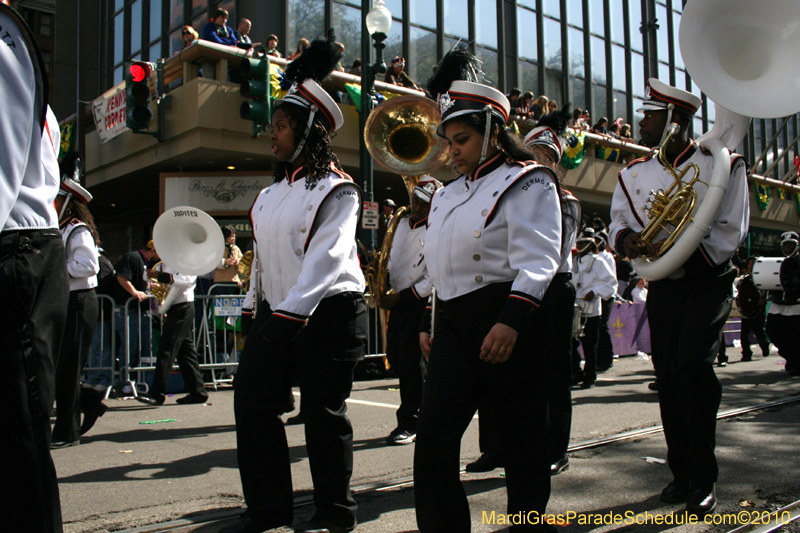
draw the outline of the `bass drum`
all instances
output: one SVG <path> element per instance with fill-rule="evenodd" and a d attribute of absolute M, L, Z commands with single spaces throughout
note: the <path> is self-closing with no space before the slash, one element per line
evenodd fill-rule
<path fill-rule="evenodd" d="M 795 255 L 785 259 L 781 265 L 780 272 L 780 281 L 781 285 L 786 292 L 795 292 L 800 286 L 800 255 Z"/>
<path fill-rule="evenodd" d="M 757 258 L 753 266 L 752 273 L 752 277 L 755 285 L 759 290 L 772 291 L 783 291 L 784 289 L 781 283 L 780 275 L 781 265 L 785 258 L 781 257 L 764 257 Z"/>
<path fill-rule="evenodd" d="M 753 280 L 752 276 L 747 275 L 738 282 L 737 289 L 737 296 L 736 300 L 737 306 L 741 314 L 745 318 L 752 318 L 757 315 L 760 307 L 761 295 Z"/>

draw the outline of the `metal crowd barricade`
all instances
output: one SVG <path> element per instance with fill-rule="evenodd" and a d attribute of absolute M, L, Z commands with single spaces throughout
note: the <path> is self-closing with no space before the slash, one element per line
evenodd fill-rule
<path fill-rule="evenodd" d="M 118 349 L 115 314 L 116 314 L 116 305 L 113 297 L 103 294 L 97 294 L 98 308 L 99 312 L 95 335 L 93 339 L 91 352 L 82 371 L 86 374 L 85 382 L 97 380 L 96 372 L 108 372 L 110 386 L 119 381 L 119 373 L 117 361 Z M 109 355 L 109 364 L 103 364 L 104 354 L 107 348 Z M 106 316 L 106 307 L 111 309 L 111 316 Z M 109 322 L 109 328 L 104 327 L 105 322 Z M 106 399 L 111 388 L 106 389 Z M 99 341 L 99 345 L 95 341 Z"/>

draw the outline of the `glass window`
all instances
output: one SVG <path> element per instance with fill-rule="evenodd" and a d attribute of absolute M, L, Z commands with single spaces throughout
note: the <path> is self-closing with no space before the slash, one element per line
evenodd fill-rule
<path fill-rule="evenodd" d="M 383 55 L 388 67 L 392 58 L 399 56 L 403 56 L 403 41 L 402 37 L 403 29 L 402 24 L 396 23 L 396 20 L 392 25 L 388 36 L 385 42 L 386 44 Z M 383 82 L 383 75 L 379 75 L 378 79 Z"/>
<path fill-rule="evenodd" d="M 48 13 L 40 13 L 40 17 L 39 34 L 47 36 L 51 35 L 52 15 Z"/>
<path fill-rule="evenodd" d="M 555 20 L 545 17 L 544 22 L 545 63 L 546 67 L 562 71 L 562 66 L 561 28 L 561 23 Z"/>
<path fill-rule="evenodd" d="M 607 92 L 605 88 L 597 85 L 593 85 L 592 88 L 593 106 L 591 115 L 592 121 L 592 125 L 600 121 L 601 117 L 608 117 Z"/>
<path fill-rule="evenodd" d="M 161 37 L 162 31 L 162 0 L 150 0 L 150 8 L 149 39 L 152 41 Z"/>
<path fill-rule="evenodd" d="M 626 94 L 621 92 L 615 91 L 613 94 L 614 99 L 613 102 L 613 111 L 611 120 L 612 122 L 618 118 L 622 118 L 623 119 L 622 123 L 628 123 L 627 106 L 628 98 Z"/>
<path fill-rule="evenodd" d="M 436 29 L 436 3 L 429 0 L 409 0 L 409 21 L 432 29 Z"/>
<path fill-rule="evenodd" d="M 561 20 L 560 4 L 560 0 L 543 0 L 543 13 L 557 19 Z"/>
<path fill-rule="evenodd" d="M 391 13 L 393 18 L 403 19 L 402 0 L 384 0 L 385 5 Z"/>
<path fill-rule="evenodd" d="M 361 56 L 361 10 L 340 4 L 334 2 L 333 9 L 332 24 L 336 31 L 336 39 L 343 44 L 345 49 L 341 63 L 344 66 L 348 67 L 352 65 L 354 60 Z"/>
<path fill-rule="evenodd" d="M 583 15 L 582 0 L 568 0 L 567 5 L 567 9 L 566 18 L 569 23 L 583 29 Z"/>
<path fill-rule="evenodd" d="M 190 18 L 194 18 L 201 13 L 205 11 L 208 4 L 207 0 L 192 0 L 192 6 L 191 11 Z M 234 27 L 238 25 L 237 22 L 229 19 L 227 25 L 236 28 Z M 229 11 L 229 17 L 231 17 L 231 13 Z"/>
<path fill-rule="evenodd" d="M 124 67 L 120 66 L 116 68 L 115 68 L 113 72 L 113 82 L 112 86 L 115 86 L 123 81 L 123 75 L 122 71 Z"/>
<path fill-rule="evenodd" d="M 45 68 L 46 71 L 49 76 L 50 70 L 50 53 L 51 52 L 42 50 L 43 51 L 40 51 Z"/>
<path fill-rule="evenodd" d="M 537 45 L 538 41 L 536 27 L 536 14 L 526 9 L 518 8 L 518 29 L 517 27 L 519 57 L 536 61 L 538 57 Z"/>
<path fill-rule="evenodd" d="M 572 93 L 570 99 L 572 104 L 572 108 L 580 108 L 585 109 L 586 105 L 585 96 L 585 81 L 581 79 L 571 78 L 572 88 Z"/>
<path fill-rule="evenodd" d="M 522 92 L 530 91 L 536 95 L 539 89 L 538 86 L 538 66 L 526 61 L 519 61 L 519 75 L 521 83 L 519 87 Z"/>
<path fill-rule="evenodd" d="M 559 107 L 564 104 L 563 98 L 564 92 L 563 86 L 564 82 L 564 78 L 562 73 L 549 69 L 545 69 L 545 95 L 547 95 L 549 99 L 554 100 L 558 103 Z"/>
<path fill-rule="evenodd" d="M 634 95 L 643 97 L 645 93 L 645 86 L 646 82 L 644 72 L 644 55 L 632 51 L 631 58 L 632 84 L 632 91 Z"/>
<path fill-rule="evenodd" d="M 114 0 L 114 12 L 116 12 L 120 10 L 124 7 L 124 1 L 126 0 Z"/>
<path fill-rule="evenodd" d="M 664 81 L 669 82 L 670 78 L 670 71 L 668 63 L 658 62 L 658 73 L 657 77 L 661 80 L 666 80 Z"/>
<path fill-rule="evenodd" d="M 141 50 L 142 40 L 142 0 L 136 0 L 130 5 L 131 13 L 131 44 L 130 46 L 131 54 L 135 54 Z"/>
<path fill-rule="evenodd" d="M 183 8 L 184 4 L 184 0 L 169 0 L 169 28 L 174 28 L 183 25 L 184 19 Z"/>
<path fill-rule="evenodd" d="M 581 78 L 585 78 L 585 63 L 584 40 L 584 31 L 569 27 L 568 32 L 569 62 L 568 68 L 570 74 Z"/>
<path fill-rule="evenodd" d="M 605 43 L 603 39 L 593 36 L 591 38 L 591 60 L 592 80 L 597 83 L 606 84 L 606 66 Z"/>
<path fill-rule="evenodd" d="M 715 104 L 711 99 L 707 99 L 705 104 L 708 120 L 710 122 L 716 122 L 716 108 Z M 791 120 L 790 123 L 791 125 Z"/>
<path fill-rule="evenodd" d="M 659 27 L 657 31 L 657 56 L 660 61 L 669 63 L 669 45 L 668 22 L 668 12 L 665 6 L 656 4 L 656 16 L 658 21 Z"/>
<path fill-rule="evenodd" d="M 425 84 L 432 74 L 433 68 L 438 63 L 436 40 L 436 33 L 419 28 L 410 27 L 409 57 L 407 59 L 406 70 L 409 75 L 418 85 Z"/>
<path fill-rule="evenodd" d="M 296 51 L 298 41 L 302 38 L 306 38 L 310 41 L 323 34 L 324 30 L 324 2 L 288 2 L 286 50 L 287 56 Z M 396 26 L 393 24 L 392 29 Z"/>
<path fill-rule="evenodd" d="M 695 139 L 699 138 L 703 133 L 703 126 L 702 119 L 698 117 L 695 117 L 692 122 L 693 130 L 692 134 L 692 138 Z"/>
<path fill-rule="evenodd" d="M 486 78 L 487 84 L 497 88 L 498 85 L 498 64 L 497 53 L 493 51 L 478 47 L 476 47 L 476 55 L 482 62 L 482 68 Z"/>
<path fill-rule="evenodd" d="M 633 110 L 634 114 L 632 120 L 628 122 L 632 125 L 632 135 L 636 143 L 639 139 L 639 123 L 643 118 L 643 113 L 635 111 L 643 105 L 643 100 L 634 97 L 632 100 L 633 102 Z"/>
<path fill-rule="evenodd" d="M 490 47 L 497 47 L 498 42 L 497 35 L 497 3 L 493 0 L 476 0 L 476 5 L 475 9 L 476 15 L 476 39 L 477 43 Z"/>
<path fill-rule="evenodd" d="M 630 30 L 631 48 L 638 51 L 643 51 L 643 36 L 641 32 L 642 14 L 640 1 L 635 0 L 628 3 L 630 26 Z"/>
<path fill-rule="evenodd" d="M 179 52 L 182 48 L 184 43 L 181 38 L 181 28 L 172 32 L 169 36 L 169 55 Z"/>
<path fill-rule="evenodd" d="M 682 58 L 680 48 L 677 37 L 679 32 L 680 24 L 681 14 L 673 11 L 673 21 L 674 33 L 676 37 L 675 50 L 675 64 L 676 68 L 685 68 Z"/>
<path fill-rule="evenodd" d="M 148 53 L 148 61 L 154 62 L 162 57 L 161 50 L 161 41 L 159 41 L 150 46 Z"/>
<path fill-rule="evenodd" d="M 211 6 L 211 10 L 212 14 L 216 8 L 223 8 L 228 12 L 229 16 L 228 23 L 227 25 L 235 29 L 238 25 L 238 21 L 236 17 L 236 0 L 223 0 L 222 2 L 218 2 Z M 317 37 L 323 35 L 320 33 L 313 36 L 314 37 L 308 36 L 310 40 Z"/>
<path fill-rule="evenodd" d="M 536 10 L 536 0 L 518 0 L 517 3 L 518 5 L 527 7 L 531 9 L 532 10 Z"/>
<path fill-rule="evenodd" d="M 121 12 L 114 17 L 114 46 L 113 63 L 116 64 L 122 62 L 123 58 L 124 34 L 124 12 Z"/>
<path fill-rule="evenodd" d="M 623 0 L 610 0 L 610 11 L 609 16 L 611 28 L 611 38 L 613 41 L 624 45 L 624 29 L 625 21 L 623 9 Z M 634 0 L 635 4 L 638 0 Z"/>
<path fill-rule="evenodd" d="M 30 28 L 35 28 L 35 13 L 32 9 L 25 8 L 21 11 L 24 19 Z"/>
<path fill-rule="evenodd" d="M 626 72 L 625 49 L 621 46 L 613 43 L 611 47 L 612 57 L 612 86 L 616 89 L 627 91 Z"/>
<path fill-rule="evenodd" d="M 605 35 L 604 25 L 605 19 L 603 1 L 594 0 L 589 2 L 590 28 L 591 32 L 601 36 Z"/>
<path fill-rule="evenodd" d="M 468 5 L 467 0 L 443 0 L 444 12 L 444 32 L 450 35 L 466 38 L 469 38 L 468 17 Z"/>

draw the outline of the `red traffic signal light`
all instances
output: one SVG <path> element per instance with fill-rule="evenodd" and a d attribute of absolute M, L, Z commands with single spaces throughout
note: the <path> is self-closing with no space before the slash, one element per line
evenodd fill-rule
<path fill-rule="evenodd" d="M 132 82 L 138 83 L 143 81 L 149 78 L 151 74 L 151 70 L 148 64 L 139 62 L 135 62 L 129 65 L 129 72 Z"/>

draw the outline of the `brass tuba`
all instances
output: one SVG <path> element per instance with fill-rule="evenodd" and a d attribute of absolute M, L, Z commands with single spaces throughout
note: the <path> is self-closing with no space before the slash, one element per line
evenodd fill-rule
<path fill-rule="evenodd" d="M 392 98 L 378 106 L 372 111 L 365 125 L 365 143 L 373 159 L 390 171 L 401 174 L 410 199 L 420 176 L 433 172 L 445 164 L 448 158 L 446 143 L 434 133 L 441 117 L 435 101 L 426 98 L 411 96 L 401 96 Z M 367 252 L 370 262 L 366 269 L 368 291 L 374 296 L 370 304 L 379 305 L 383 296 L 390 293 L 386 288 L 389 255 L 394 234 L 402 216 L 410 208 L 405 206 L 398 209 L 387 229 L 381 249 Z"/>

